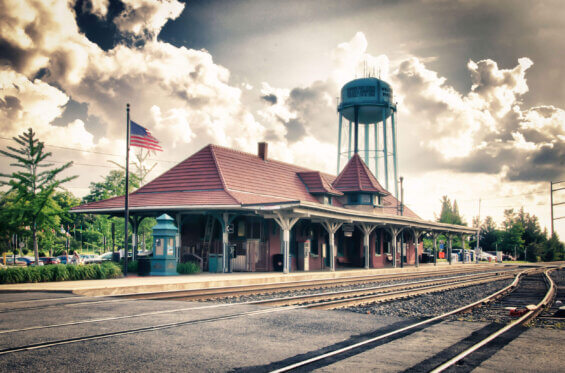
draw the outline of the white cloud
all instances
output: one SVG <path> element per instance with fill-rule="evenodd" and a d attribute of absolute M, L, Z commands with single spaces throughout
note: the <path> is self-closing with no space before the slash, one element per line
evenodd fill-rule
<path fill-rule="evenodd" d="M 185 5 L 176 0 L 122 0 L 125 6 L 124 11 L 113 21 L 121 32 L 139 37 L 143 37 L 156 38 L 162 28 L 169 20 L 177 18 L 182 12 Z"/>
<path fill-rule="evenodd" d="M 109 0 L 84 0 L 82 7 L 82 11 L 86 13 L 91 13 L 95 15 L 101 19 L 105 18 L 108 12 Z"/>

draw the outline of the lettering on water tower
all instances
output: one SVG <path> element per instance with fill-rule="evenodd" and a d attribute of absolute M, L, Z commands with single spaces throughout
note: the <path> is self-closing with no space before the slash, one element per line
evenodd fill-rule
<path fill-rule="evenodd" d="M 376 91 L 375 86 L 361 86 L 357 87 L 353 87 L 347 88 L 347 94 L 348 98 L 361 97 L 375 97 L 376 95 Z"/>

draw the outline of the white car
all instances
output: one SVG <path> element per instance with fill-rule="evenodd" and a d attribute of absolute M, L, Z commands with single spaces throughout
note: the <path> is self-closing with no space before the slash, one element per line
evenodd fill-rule
<path fill-rule="evenodd" d="M 496 261 L 496 256 L 488 253 L 486 252 L 481 252 L 479 255 L 479 260 L 486 261 Z"/>

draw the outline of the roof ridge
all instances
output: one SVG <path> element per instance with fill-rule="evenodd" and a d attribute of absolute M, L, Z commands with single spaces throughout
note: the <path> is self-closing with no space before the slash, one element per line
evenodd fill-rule
<path fill-rule="evenodd" d="M 363 190 L 363 186 L 361 181 L 361 177 L 359 163 L 360 158 L 358 154 L 359 153 L 355 153 L 353 157 L 357 161 L 355 161 L 357 169 L 357 175 L 358 183 L 360 190 Z"/>
<path fill-rule="evenodd" d="M 204 149 L 211 146 L 211 144 L 208 144 L 200 149 L 194 153 L 190 155 L 181 161 L 177 163 L 172 167 L 162 172 L 161 174 L 154 178 L 146 184 L 142 186 L 130 194 L 131 195 L 137 193 L 148 185 L 159 179 L 161 177 L 169 172 L 173 169 L 177 167 L 204 150 Z"/>
<path fill-rule="evenodd" d="M 240 201 L 235 198 L 230 192 L 230 190 L 227 185 L 224 178 L 221 166 L 217 159 L 214 148 L 215 147 L 211 144 L 209 145 L 213 160 L 215 165 L 218 172 L 219 177 L 225 192 L 232 198 L 237 202 L 240 203 Z"/>
<path fill-rule="evenodd" d="M 295 169 L 299 169 L 303 172 L 321 172 L 321 171 L 308 168 L 290 163 L 282 161 L 272 158 L 268 158 L 262 161 L 276 163 L 282 165 L 288 166 Z M 260 158 L 257 154 L 248 152 L 242 150 L 229 148 L 228 147 L 214 144 L 209 144 L 210 147 L 224 150 L 235 153 L 260 159 Z M 298 171 L 293 171 L 296 172 Z"/>

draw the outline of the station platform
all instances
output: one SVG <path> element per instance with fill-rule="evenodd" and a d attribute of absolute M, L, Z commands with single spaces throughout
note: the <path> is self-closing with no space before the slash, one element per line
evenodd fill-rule
<path fill-rule="evenodd" d="M 487 263 L 474 264 L 476 263 L 458 264 L 437 263 L 439 265 L 427 264 L 422 264 L 418 267 L 411 266 L 402 268 L 369 269 L 357 268 L 338 269 L 334 272 L 328 271 L 315 271 L 305 272 L 299 271 L 286 274 L 279 272 L 262 272 L 212 273 L 203 273 L 187 275 L 169 276 L 143 276 L 131 275 L 118 279 L 71 281 L 36 283 L 10 284 L 0 285 L 0 292 L 13 292 L 17 291 L 24 292 L 38 291 L 45 292 L 63 292 L 86 296 L 103 296 L 186 290 L 191 289 L 217 288 L 231 286 L 237 286 L 325 279 L 332 279 L 383 274 L 426 272 L 434 272 L 457 268 L 485 268 L 503 265 L 499 264 Z"/>

